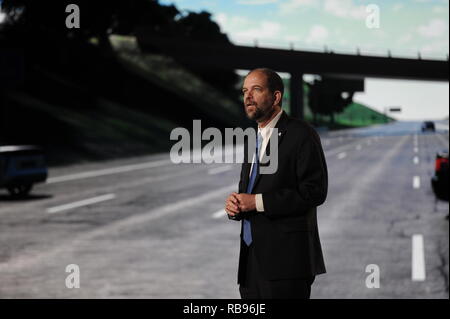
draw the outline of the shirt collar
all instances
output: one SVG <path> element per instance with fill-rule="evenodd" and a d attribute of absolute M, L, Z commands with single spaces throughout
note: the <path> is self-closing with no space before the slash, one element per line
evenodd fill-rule
<path fill-rule="evenodd" d="M 265 138 L 269 136 L 272 131 L 272 130 L 276 125 L 283 111 L 284 110 L 280 110 L 276 116 L 264 127 L 262 128 L 258 127 L 258 132 L 260 132 L 264 140 Z"/>

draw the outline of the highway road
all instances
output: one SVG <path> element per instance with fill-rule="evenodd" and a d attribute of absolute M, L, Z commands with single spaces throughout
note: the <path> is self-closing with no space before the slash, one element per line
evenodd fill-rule
<path fill-rule="evenodd" d="M 171 164 L 168 153 L 148 156 L 51 168 L 48 183 L 36 186 L 30 197 L 23 200 L 12 200 L 4 190 L 0 190 L 0 298 L 240 298 L 236 281 L 240 224 L 227 219 L 223 207 L 226 196 L 237 189 L 240 164 Z M 328 273 L 317 277 L 312 290 L 312 298 L 448 298 L 449 245 L 448 202 L 435 201 L 430 184 L 436 151 L 449 148 L 448 130 L 422 134 L 419 122 L 398 122 L 393 124 L 321 134 L 329 171 L 329 191 L 326 203 L 318 208 L 319 228 Z M 79 266 L 79 288 L 68 288 L 66 267 L 73 264 Z M 368 265 L 379 271 L 379 288 L 368 287 L 366 278 L 377 274 L 365 271 Z"/>

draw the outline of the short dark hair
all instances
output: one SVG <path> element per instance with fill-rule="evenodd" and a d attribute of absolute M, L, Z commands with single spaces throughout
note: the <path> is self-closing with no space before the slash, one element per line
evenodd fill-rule
<path fill-rule="evenodd" d="M 272 93 L 276 91 L 280 91 L 283 96 L 284 92 L 284 86 L 283 82 L 281 78 L 276 72 L 271 69 L 267 68 L 257 68 L 252 70 L 247 74 L 249 74 L 253 72 L 260 72 L 266 75 L 268 86 L 269 89 Z M 280 100 L 280 104 L 281 106 L 281 102 Z"/>

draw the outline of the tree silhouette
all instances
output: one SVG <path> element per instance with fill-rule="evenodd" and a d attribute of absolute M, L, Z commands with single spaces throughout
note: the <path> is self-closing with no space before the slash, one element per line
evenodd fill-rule
<path fill-rule="evenodd" d="M 228 36 L 220 31 L 220 27 L 211 18 L 211 14 L 207 12 L 203 11 L 199 13 L 191 12 L 183 16 L 177 21 L 182 31 L 182 36 L 194 41 L 203 41 L 213 43 L 218 43 L 231 45 Z M 225 70 L 220 68 L 207 70 L 203 69 L 197 69 L 190 67 L 190 69 L 206 81 L 212 85 L 234 97 L 234 96 L 238 97 L 238 91 L 234 88 L 239 78 L 233 70 Z"/>
<path fill-rule="evenodd" d="M 183 31 L 185 36 L 193 40 L 202 41 L 214 42 L 219 43 L 230 43 L 227 35 L 221 32 L 219 26 L 215 22 L 211 20 L 211 13 L 204 11 L 199 13 L 193 12 L 188 12 L 188 14 L 181 17 L 178 21 L 178 23 Z"/>
<path fill-rule="evenodd" d="M 167 33 L 175 27 L 175 16 L 180 13 L 173 5 L 169 6 L 160 5 L 157 0 L 129 0 L 125 1 L 109 0 L 44 0 L 40 1 L 32 0 L 4 0 L 2 8 L 7 15 L 7 25 L 23 37 L 37 36 L 41 37 L 52 36 L 54 41 L 66 38 L 77 39 L 85 41 L 93 37 L 97 38 L 101 48 L 110 49 L 108 35 L 112 33 L 125 34 L 132 34 L 135 27 L 143 25 L 152 27 L 156 31 Z M 79 6 L 81 14 L 81 29 L 68 29 L 65 25 L 66 14 L 65 9 L 68 4 L 75 4 Z"/>
<path fill-rule="evenodd" d="M 352 103 L 354 92 L 348 92 L 348 96 L 344 97 L 342 95 L 342 91 L 330 89 L 330 87 L 325 84 L 325 81 L 319 80 L 314 80 L 313 84 L 308 83 L 309 91 L 308 95 L 309 103 L 310 108 L 313 113 L 314 117 L 314 122 L 317 123 L 317 114 L 330 116 L 331 122 L 334 123 L 334 114 L 342 112 L 348 105 Z"/>
<path fill-rule="evenodd" d="M 55 59 L 54 55 L 60 53 L 56 60 L 63 59 L 68 46 L 72 52 L 82 49 L 76 44 L 86 44 L 92 39 L 96 39 L 100 50 L 107 54 L 113 52 L 109 39 L 109 34 L 133 35 L 137 28 L 143 28 L 157 35 L 167 37 L 181 37 L 193 40 L 230 44 L 228 37 L 220 31 L 219 27 L 211 18 L 211 14 L 206 12 L 182 14 L 174 5 L 162 5 L 156 0 L 38 0 L 3 0 L 2 9 L 7 15 L 7 21 L 3 28 L 9 39 L 21 47 L 26 48 L 28 52 L 41 51 L 30 57 L 36 61 L 46 61 L 50 63 Z M 191 70 L 213 85 L 226 91 L 233 91 L 238 78 L 232 70 L 200 70 L 191 68 Z M 68 4 L 77 4 L 80 9 L 81 29 L 68 29 L 65 25 L 65 20 L 68 14 L 64 10 Z"/>

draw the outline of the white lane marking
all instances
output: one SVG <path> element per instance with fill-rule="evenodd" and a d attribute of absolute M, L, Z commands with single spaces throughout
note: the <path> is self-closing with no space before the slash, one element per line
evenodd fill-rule
<path fill-rule="evenodd" d="M 169 160 L 161 160 L 157 161 L 143 163 L 128 165 L 110 168 L 98 170 L 72 174 L 50 178 L 46 180 L 48 184 L 55 183 L 70 181 L 75 180 L 95 177 L 120 173 L 143 169 L 158 167 L 170 164 L 172 162 Z"/>
<path fill-rule="evenodd" d="M 412 237 L 412 281 L 424 281 L 426 277 L 425 266 L 424 244 L 423 235 L 419 234 L 414 234 Z"/>
<path fill-rule="evenodd" d="M 413 188 L 415 189 L 419 189 L 420 187 L 421 179 L 420 181 L 420 176 L 414 176 L 413 179 Z"/>
<path fill-rule="evenodd" d="M 360 144 L 356 146 L 356 150 L 358 150 L 358 151 L 362 149 L 362 146 Z"/>
<path fill-rule="evenodd" d="M 201 194 L 201 195 L 185 199 L 159 207 L 157 207 L 146 212 L 134 214 L 128 217 L 103 225 L 98 226 L 92 230 L 84 233 L 80 233 L 77 237 L 63 240 L 53 244 L 57 245 L 40 253 L 35 253 L 20 255 L 16 257 L 9 259 L 5 262 L 0 262 L 0 272 L 13 269 L 19 271 L 24 268 L 32 267 L 37 264 L 45 262 L 63 253 L 79 247 L 89 241 L 95 240 L 96 237 L 111 234 L 115 234 L 119 235 L 126 230 L 137 225 L 141 225 L 160 218 L 176 214 L 183 214 L 189 208 L 193 206 L 214 201 L 219 201 L 224 200 L 227 195 L 231 192 L 236 191 L 237 186 L 235 182 L 233 184 Z"/>
<path fill-rule="evenodd" d="M 338 159 L 342 159 L 346 157 L 347 155 L 347 153 L 345 152 L 343 152 L 337 155 Z"/>
<path fill-rule="evenodd" d="M 414 147 L 414 152 L 417 153 L 418 153 L 419 150 L 418 147 Z"/>
<path fill-rule="evenodd" d="M 375 186 L 376 182 L 391 163 L 402 154 L 404 153 L 404 147 L 409 146 L 410 136 L 404 135 L 393 140 L 393 144 L 386 148 L 386 152 L 381 152 L 378 158 L 372 165 L 368 165 L 365 171 L 358 178 L 358 187 L 350 187 L 342 200 L 339 199 L 333 202 L 333 209 L 330 210 L 330 216 L 321 223 L 321 231 L 329 235 L 338 233 L 339 231 L 331 219 L 338 219 L 339 213 L 348 208 L 349 202 L 344 198 L 361 198 L 363 193 L 369 193 Z M 409 264 L 409 260 L 405 262 Z"/>
<path fill-rule="evenodd" d="M 227 215 L 226 211 L 224 210 L 226 209 L 222 209 L 212 214 L 212 218 L 217 219 L 221 218 Z"/>
<path fill-rule="evenodd" d="M 48 214 L 49 213 L 55 213 L 71 209 L 89 205 L 105 201 L 110 200 L 116 197 L 115 194 L 110 193 L 112 194 L 108 194 L 91 198 L 71 203 L 58 206 L 47 209 Z"/>
<path fill-rule="evenodd" d="M 351 142 L 345 145 L 334 148 L 330 150 L 324 150 L 326 157 L 331 157 L 336 155 L 344 151 L 350 150 L 352 148 L 356 145 L 360 143 L 364 141 L 365 139 L 362 141 L 359 138 L 359 140 Z"/>
<path fill-rule="evenodd" d="M 413 159 L 414 164 L 419 164 L 419 157 L 417 156 L 416 155 Z"/>
<path fill-rule="evenodd" d="M 196 168 L 192 169 L 174 170 L 175 172 L 158 176 L 145 177 L 141 178 L 135 178 L 130 182 L 124 181 L 120 183 L 111 184 L 103 185 L 95 190 L 98 193 L 106 193 L 115 192 L 117 193 L 122 190 L 130 190 L 131 188 L 140 187 L 147 184 L 154 183 L 162 182 L 174 178 L 179 178 L 202 172 L 204 172 L 204 168 Z M 35 209 L 36 205 L 35 203 L 28 203 L 30 202 L 12 207 L 0 207 L 0 216 L 4 213 L 10 213 L 14 210 L 26 210 Z M 71 193 L 70 196 L 75 195 L 79 197 L 87 197 L 92 194 L 92 190 L 87 189 L 83 189 L 82 191 L 75 193 Z M 57 199 L 53 198 L 45 201 L 46 205 L 52 205 Z"/>
<path fill-rule="evenodd" d="M 208 170 L 208 174 L 213 175 L 228 171 L 232 169 L 234 167 L 231 165 L 225 165 L 227 166 L 222 166 L 214 168 Z"/>

